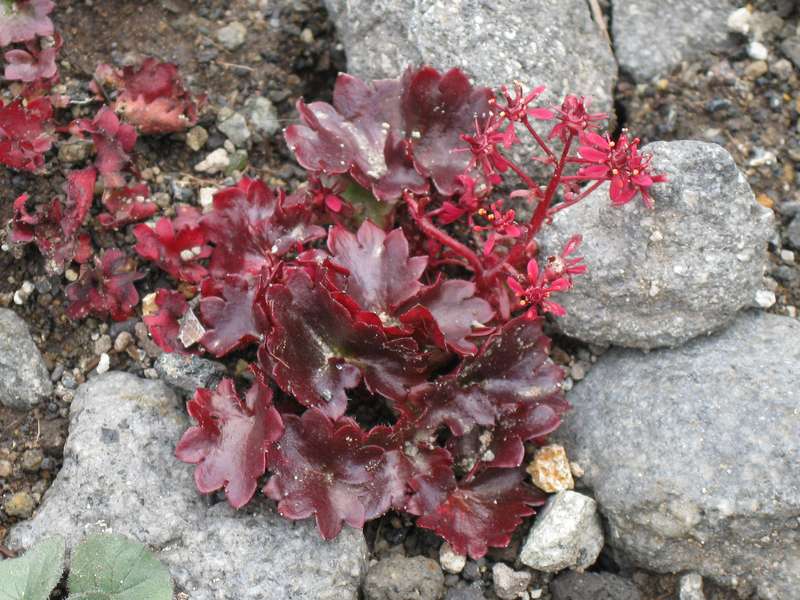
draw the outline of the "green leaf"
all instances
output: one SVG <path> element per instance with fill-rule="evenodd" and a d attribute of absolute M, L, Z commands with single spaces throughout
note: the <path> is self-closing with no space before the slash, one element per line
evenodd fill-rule
<path fill-rule="evenodd" d="M 70 595 L 68 600 L 172 600 L 172 584 L 169 572 L 163 564 L 157 560 L 145 546 L 120 535 L 112 534 L 98 534 L 87 538 L 73 551 L 68 584 Z"/>
<path fill-rule="evenodd" d="M 64 565 L 65 544 L 64 539 L 59 536 L 54 536 L 41 541 L 19 558 L 1 561 L 0 564 L 0 600 L 47 600 L 62 576 Z"/>
<path fill-rule="evenodd" d="M 354 181 L 351 181 L 341 196 L 354 207 L 359 218 L 359 224 L 365 220 L 369 219 L 374 223 L 382 227 L 386 225 L 395 206 L 394 202 L 386 202 L 378 200 L 371 192 Z"/>

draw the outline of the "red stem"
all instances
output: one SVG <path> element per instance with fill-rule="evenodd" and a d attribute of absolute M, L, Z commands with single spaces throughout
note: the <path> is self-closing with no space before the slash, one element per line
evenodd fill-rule
<path fill-rule="evenodd" d="M 543 197 L 540 201 L 531 219 L 528 234 L 528 239 L 536 235 L 540 229 L 546 217 L 556 191 L 557 191 L 573 139 L 575 135 L 570 135 L 566 142 L 562 151 L 561 157 Z"/>
<path fill-rule="evenodd" d="M 550 147 L 541 137 L 530 124 L 529 120 L 526 115 L 522 121 L 530 133 L 534 138 L 540 147 L 547 155 L 551 161 L 555 162 L 555 155 Z"/>
<path fill-rule="evenodd" d="M 405 200 L 412 217 L 426 236 L 439 242 L 448 247 L 455 253 L 465 259 L 469 264 L 475 275 L 477 284 L 480 288 L 484 288 L 483 267 L 481 262 L 475 253 L 469 248 L 439 229 L 420 212 L 418 203 L 410 195 L 406 195 Z"/>

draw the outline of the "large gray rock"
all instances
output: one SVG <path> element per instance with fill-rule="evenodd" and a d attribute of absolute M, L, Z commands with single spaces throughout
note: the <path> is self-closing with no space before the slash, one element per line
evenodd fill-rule
<path fill-rule="evenodd" d="M 621 70 L 633 77 L 636 81 L 645 81 L 659 75 L 667 74 L 670 69 L 683 61 L 697 59 L 711 51 L 724 48 L 728 39 L 726 22 L 730 13 L 743 3 L 732 0 L 642 0 L 613 0 L 613 15 L 612 26 L 615 52 Z"/>
<path fill-rule="evenodd" d="M 177 397 L 164 383 L 140 379 L 127 373 L 110 373 L 94 379 L 80 387 L 71 406 L 70 433 L 64 449 L 64 464 L 34 518 L 13 527 L 5 543 L 14 548 L 29 547 L 45 535 L 62 534 L 71 548 L 87 533 L 109 530 L 131 536 L 159 551 L 159 558 L 168 565 L 175 580 L 195 600 L 253 600 L 267 597 L 277 600 L 308 598 L 355 600 L 366 565 L 366 547 L 362 533 L 347 527 L 334 542 L 323 542 L 311 522 L 291 523 L 280 518 L 266 500 L 257 501 L 236 512 L 225 503 L 211 505 L 195 491 L 191 466 L 180 463 L 173 456 L 175 444 L 188 424 Z"/>
<path fill-rule="evenodd" d="M 0 308 L 0 403 L 8 407 L 22 410 L 31 408 L 52 393 L 52 385 L 41 355 L 32 338 L 25 322 L 11 310 Z"/>
<path fill-rule="evenodd" d="M 491 2 L 475 0 L 325 0 L 347 54 L 348 72 L 366 78 L 398 77 L 409 64 L 428 64 L 441 69 L 460 67 L 473 76 L 476 83 L 493 87 L 519 80 L 529 86 L 546 84 L 552 93 L 551 99 L 559 99 L 567 93 L 591 96 L 597 109 L 608 110 L 612 105 L 612 91 L 616 75 L 616 65 L 610 49 L 584 0 L 498 0 Z"/>
<path fill-rule="evenodd" d="M 580 232 L 584 238 L 578 254 L 584 255 L 589 272 L 575 278 L 575 287 L 558 298 L 568 312 L 556 322 L 564 333 L 592 343 L 647 348 L 678 345 L 698 335 L 710 332 L 730 322 L 741 308 L 755 305 L 756 293 L 761 289 L 763 272 L 767 262 L 766 242 L 773 236 L 772 212 L 758 204 L 743 174 L 737 168 L 730 154 L 719 145 L 693 141 L 652 143 L 642 150 L 653 155 L 653 172 L 666 174 L 670 181 L 652 186 L 655 209 L 648 209 L 638 198 L 621 207 L 612 206 L 604 185 L 579 204 L 559 212 L 541 234 L 544 254 L 557 254 L 571 236 Z"/>
<path fill-rule="evenodd" d="M 608 523 L 607 543 L 616 549 L 620 560 L 659 572 L 693 571 L 727 586 L 739 586 L 744 594 L 754 588 L 762 599 L 795 600 L 800 598 L 800 377 L 800 320 L 763 313 L 746 312 L 721 334 L 696 340 L 678 349 L 644 352 L 615 349 L 603 355 L 587 376 L 567 397 L 574 407 L 558 435 L 568 450 L 569 456 L 586 471 L 581 481 L 591 489 Z"/>

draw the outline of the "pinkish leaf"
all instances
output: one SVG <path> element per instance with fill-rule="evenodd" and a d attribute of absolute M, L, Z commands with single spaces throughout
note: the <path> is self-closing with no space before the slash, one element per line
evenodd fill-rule
<path fill-rule="evenodd" d="M 179 339 L 180 329 L 180 321 L 189 309 L 188 303 L 183 295 L 179 292 L 161 288 L 157 290 L 155 300 L 158 310 L 155 314 L 144 316 L 143 319 L 155 343 L 166 352 L 176 352 L 185 353 L 186 349 Z"/>
<path fill-rule="evenodd" d="M 141 182 L 130 187 L 114 188 L 105 192 L 101 200 L 107 212 L 98 215 L 98 220 L 104 228 L 113 229 L 118 229 L 126 225 L 146 220 L 157 212 L 158 207 L 155 203 L 145 201 L 150 195 L 148 186 Z"/>
<path fill-rule="evenodd" d="M 12 2 L 0 1 L 0 47 L 6 46 L 12 43 L 20 43 L 32 40 L 38 36 L 52 36 L 54 32 L 53 24 L 49 17 L 56 4 L 50 0 L 13 0 Z"/>
<path fill-rule="evenodd" d="M 135 263 L 120 250 L 113 248 L 104 252 L 101 257 L 94 257 L 95 266 L 82 265 L 78 280 L 66 287 L 65 293 L 70 302 L 67 311 L 68 316 L 73 319 L 84 318 L 90 314 L 102 318 L 109 317 L 116 321 L 123 321 L 131 317 L 140 298 L 133 283 L 143 278 L 144 274 L 137 272 Z"/>

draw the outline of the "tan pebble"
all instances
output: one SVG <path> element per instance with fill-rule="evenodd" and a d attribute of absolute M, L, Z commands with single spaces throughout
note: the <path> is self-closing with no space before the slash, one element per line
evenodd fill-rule
<path fill-rule="evenodd" d="M 551 493 L 574 489 L 574 482 L 569 461 L 564 448 L 556 443 L 538 449 L 533 459 L 527 468 L 533 482 L 537 487 L 546 492 Z"/>

